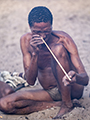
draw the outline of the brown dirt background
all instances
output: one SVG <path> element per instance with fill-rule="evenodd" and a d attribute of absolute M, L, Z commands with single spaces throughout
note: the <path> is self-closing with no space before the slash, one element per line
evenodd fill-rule
<path fill-rule="evenodd" d="M 75 42 L 78 48 L 80 57 L 82 61 L 89 76 L 90 78 L 90 0 L 40 0 L 0 0 L 0 71 L 8 70 L 8 71 L 12 72 L 16 71 L 17 72 L 23 72 L 22 55 L 20 49 L 20 37 L 24 34 L 28 32 L 30 32 L 27 20 L 28 14 L 31 9 L 36 6 L 41 5 L 47 6 L 52 12 L 53 14 L 54 19 L 53 28 L 55 30 L 59 30 L 67 32 L 73 39 Z M 83 107 L 81 108 L 76 108 L 62 118 L 62 120 L 90 120 L 90 100 L 89 96 L 90 90 L 90 84 L 85 88 L 84 92 L 83 97 L 80 101 Z M 56 108 L 44 110 L 27 115 L 6 115 L 1 112 L 0 113 L 2 117 L 0 119 L 5 120 L 52 120 L 52 116 L 53 118 L 57 113 L 59 109 L 57 106 Z M 36 88 L 40 88 L 37 85 Z"/>

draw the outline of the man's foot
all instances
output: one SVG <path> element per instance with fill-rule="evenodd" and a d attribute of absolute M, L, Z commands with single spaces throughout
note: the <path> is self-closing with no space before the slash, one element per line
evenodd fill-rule
<path fill-rule="evenodd" d="M 73 105 L 72 105 L 69 107 L 63 102 L 61 106 L 60 110 L 57 115 L 57 116 L 52 119 L 58 119 L 62 118 L 63 115 L 69 112 L 73 109 Z"/>
<path fill-rule="evenodd" d="M 69 112 L 75 107 L 82 107 L 79 101 L 80 100 L 75 99 L 71 102 L 74 104 L 70 107 L 66 107 L 68 106 L 64 104 L 66 103 L 62 103 L 60 110 L 57 115 L 57 116 L 52 119 L 58 119 L 62 118 L 63 115 Z"/>

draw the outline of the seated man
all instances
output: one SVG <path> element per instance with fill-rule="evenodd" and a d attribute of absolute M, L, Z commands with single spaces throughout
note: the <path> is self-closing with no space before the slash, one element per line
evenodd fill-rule
<path fill-rule="evenodd" d="M 61 31 L 52 31 L 52 26 L 53 18 L 51 13 L 48 8 L 41 6 L 32 9 L 29 14 L 28 18 L 28 22 L 31 30 L 31 33 L 27 33 L 21 37 L 20 43 L 23 56 L 23 61 L 25 73 L 25 77 L 27 81 L 30 85 L 34 85 L 37 77 L 43 89 L 37 90 L 31 90 L 14 92 L 11 88 L 6 89 L 9 90 L 3 94 L 5 84 L 3 83 L 2 82 L 3 89 L 1 92 L 0 106 L 0 110 L 6 113 L 19 114 L 27 114 L 44 109 L 48 107 L 55 106 L 57 105 L 60 106 L 60 101 L 62 101 L 62 104 L 60 110 L 55 118 L 59 118 L 66 113 L 72 110 L 73 106 L 72 99 L 77 98 L 75 99 L 80 99 L 82 96 L 84 88 L 88 83 L 89 79 L 87 74 L 81 61 L 78 54 L 77 48 L 74 42 L 70 36 L 66 33 Z M 43 42 L 41 38 L 42 37 L 43 38 L 59 61 L 65 70 L 68 74 L 68 75 L 71 79 L 71 82 L 63 72 Z M 59 102 L 54 102 L 57 101 Z"/>

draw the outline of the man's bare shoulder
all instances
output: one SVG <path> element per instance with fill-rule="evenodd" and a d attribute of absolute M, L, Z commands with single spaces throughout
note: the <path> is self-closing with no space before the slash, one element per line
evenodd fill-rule
<path fill-rule="evenodd" d="M 22 53 L 24 54 L 28 53 L 29 42 L 31 38 L 31 33 L 27 33 L 23 35 L 22 35 L 20 39 L 20 44 Z"/>
<path fill-rule="evenodd" d="M 30 41 L 31 37 L 31 33 L 27 33 L 23 35 L 22 35 L 20 39 L 20 42 L 25 42 L 28 41 L 26 42 Z"/>
<path fill-rule="evenodd" d="M 73 40 L 70 36 L 70 35 L 63 31 L 53 31 L 52 34 L 57 36 L 59 38 L 64 37 L 62 38 L 68 38 L 68 40 L 73 41 Z M 65 40 L 67 39 L 63 39 Z"/>

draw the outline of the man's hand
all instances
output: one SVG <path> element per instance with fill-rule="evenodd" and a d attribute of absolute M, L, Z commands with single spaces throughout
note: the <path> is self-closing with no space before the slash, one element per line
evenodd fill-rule
<path fill-rule="evenodd" d="M 70 76 L 71 82 L 65 75 L 62 80 L 62 81 L 64 84 L 64 86 L 68 86 L 76 82 L 76 72 L 72 71 L 69 71 L 68 74 L 69 78 Z"/>
<path fill-rule="evenodd" d="M 30 44 L 33 48 L 34 52 L 38 52 L 40 48 L 40 47 L 43 43 L 43 42 L 40 36 L 36 34 L 37 35 L 32 35 L 32 39 L 30 40 Z"/>

